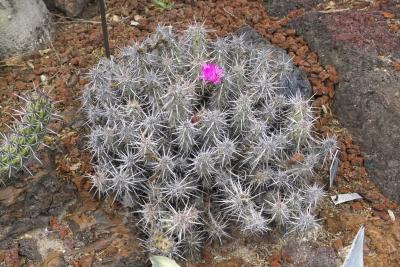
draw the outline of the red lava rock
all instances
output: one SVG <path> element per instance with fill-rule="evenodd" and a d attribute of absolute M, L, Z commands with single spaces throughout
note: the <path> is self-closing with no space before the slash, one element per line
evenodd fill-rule
<path fill-rule="evenodd" d="M 79 266 L 82 267 L 91 267 L 94 260 L 94 255 L 88 255 L 81 257 L 78 262 Z"/>
<path fill-rule="evenodd" d="M 316 64 L 318 61 L 318 57 L 316 53 L 314 52 L 312 52 L 308 54 L 307 57 L 307 61 L 311 64 Z"/>
<path fill-rule="evenodd" d="M 206 264 L 211 264 L 212 262 L 212 256 L 210 251 L 205 247 L 203 247 L 201 251 L 201 255 L 203 260 L 204 260 Z"/>
<path fill-rule="evenodd" d="M 216 266 L 217 267 L 250 267 L 250 264 L 249 264 L 243 260 L 239 258 L 230 258 L 232 259 L 225 260 L 217 263 Z"/>
<path fill-rule="evenodd" d="M 341 213 L 339 217 L 339 221 L 335 222 L 338 224 L 339 228 L 339 229 L 348 230 L 358 229 L 360 225 L 362 225 L 366 222 L 367 218 L 366 218 L 362 215 L 350 213 L 350 212 L 345 211 Z"/>
<path fill-rule="evenodd" d="M 352 8 L 357 9 L 361 9 L 369 7 L 370 3 L 366 2 L 356 2 L 352 4 Z"/>
<path fill-rule="evenodd" d="M 294 29 L 287 29 L 286 31 L 287 35 L 294 36 L 296 34 L 296 30 Z"/>
<path fill-rule="evenodd" d="M 303 15 L 305 11 L 304 8 L 299 9 L 292 10 L 288 13 L 288 17 L 291 19 L 298 17 Z"/>
<path fill-rule="evenodd" d="M 61 224 L 58 223 L 57 218 L 56 219 L 53 215 L 50 219 L 49 223 L 52 230 L 58 232 L 59 235 L 62 240 L 68 235 L 69 231 L 69 229 L 65 226 Z"/>
<path fill-rule="evenodd" d="M 79 135 L 75 133 L 73 133 L 66 136 L 61 140 L 63 144 L 69 152 L 70 151 L 73 149 L 74 149 L 79 137 Z"/>
<path fill-rule="evenodd" d="M 337 232 L 339 228 L 337 224 L 336 219 L 332 218 L 327 218 L 325 222 L 326 229 L 331 232 L 337 233 L 335 232 Z"/>
<path fill-rule="evenodd" d="M 18 253 L 18 249 L 16 248 L 12 248 L 7 250 L 6 250 L 4 254 L 4 262 L 7 267 L 19 267 L 20 265 L 20 261 Z"/>
<path fill-rule="evenodd" d="M 43 70 L 40 65 L 35 65 L 34 70 L 33 68 L 33 72 L 35 75 L 39 75 L 43 74 Z"/>
<path fill-rule="evenodd" d="M 73 181 L 76 187 L 80 192 L 87 179 L 85 177 L 81 176 L 78 176 L 74 177 Z"/>
<path fill-rule="evenodd" d="M 275 251 L 269 258 L 269 263 L 271 267 L 281 267 L 281 257 L 280 253 L 279 253 Z"/>
<path fill-rule="evenodd" d="M 346 152 L 349 154 L 355 154 L 355 155 L 359 154 L 359 151 L 357 149 L 351 148 L 346 148 Z"/>
<path fill-rule="evenodd" d="M 323 68 L 321 66 L 317 65 L 313 65 L 310 70 L 310 72 L 317 74 L 318 74 L 323 71 Z"/>
<path fill-rule="evenodd" d="M 315 99 L 312 105 L 315 107 L 321 107 L 323 105 L 328 103 L 330 99 L 329 97 L 325 95 L 326 96 L 322 96 Z"/>
<path fill-rule="evenodd" d="M 79 85 L 83 86 L 84 85 L 88 82 L 86 78 L 81 76 L 79 78 Z"/>
<path fill-rule="evenodd" d="M 51 217 L 49 223 L 51 227 L 52 230 L 56 230 L 59 225 L 57 221 L 57 218 L 53 217 Z"/>
<path fill-rule="evenodd" d="M 289 165 L 293 165 L 301 162 L 304 160 L 304 155 L 300 153 L 297 153 L 293 154 L 291 158 L 289 160 L 289 162 L 288 160 Z"/>
<path fill-rule="evenodd" d="M 337 239 L 333 241 L 332 245 L 333 247 L 336 251 L 337 252 L 338 252 L 343 249 L 343 243 L 341 239 Z"/>
<path fill-rule="evenodd" d="M 395 17 L 395 15 L 393 13 L 382 11 L 381 14 L 384 18 L 389 19 L 394 19 Z"/>
<path fill-rule="evenodd" d="M 323 71 L 319 72 L 319 78 L 322 80 L 320 81 L 324 81 L 328 79 L 329 77 L 329 75 L 326 70 L 321 70 Z"/>
<path fill-rule="evenodd" d="M 361 157 L 355 157 L 352 159 L 351 160 L 352 165 L 358 166 L 362 166 L 363 164 L 364 159 Z"/>
<path fill-rule="evenodd" d="M 375 211 L 373 212 L 374 216 L 377 216 L 381 218 L 386 221 L 389 221 L 390 219 L 390 217 L 387 211 Z"/>
<path fill-rule="evenodd" d="M 82 161 L 81 171 L 85 173 L 88 173 L 92 171 L 92 163 L 91 165 L 92 156 L 91 154 L 87 152 L 83 152 L 82 154 L 81 152 L 81 163 Z"/>
<path fill-rule="evenodd" d="M 378 204 L 374 204 L 372 207 L 374 210 L 381 211 L 385 210 L 385 205 L 381 203 L 376 203 Z"/>
<path fill-rule="evenodd" d="M 298 66 L 302 65 L 304 61 L 304 59 L 296 55 L 297 56 L 294 56 L 292 60 L 295 65 Z M 313 83 L 312 81 L 309 82 Z"/>
<path fill-rule="evenodd" d="M 400 62 L 398 62 L 394 64 L 394 68 L 395 70 L 400 72 Z"/>
<path fill-rule="evenodd" d="M 302 58 L 305 58 L 306 54 L 309 50 L 308 46 L 306 45 L 304 45 L 297 50 L 297 55 Z"/>
<path fill-rule="evenodd" d="M 400 32 L 400 23 L 389 23 L 388 25 L 390 32 L 395 33 L 396 33 Z"/>
<path fill-rule="evenodd" d="M 397 209 L 398 205 L 396 203 L 392 202 L 387 201 L 389 202 L 386 203 L 386 207 L 389 209 L 393 210 Z"/>
<path fill-rule="evenodd" d="M 282 261 L 285 263 L 294 263 L 294 261 L 289 253 L 288 253 L 284 251 L 282 251 L 281 256 Z"/>
<path fill-rule="evenodd" d="M 396 223 L 394 224 L 390 227 L 394 229 L 391 229 L 392 231 L 391 230 L 393 237 L 397 240 L 395 241 L 400 242 L 400 224 L 398 223 Z"/>
<path fill-rule="evenodd" d="M 83 67 L 86 63 L 85 59 L 82 57 L 80 56 L 76 56 L 78 57 L 75 57 L 70 60 L 70 64 L 77 66 Z"/>
<path fill-rule="evenodd" d="M 69 173 L 71 171 L 70 166 L 70 165 L 65 159 L 61 159 L 59 162 L 58 167 L 59 170 L 64 173 Z"/>
<path fill-rule="evenodd" d="M 281 44 L 285 42 L 286 38 L 284 34 L 280 33 L 276 33 L 275 35 L 274 33 L 272 40 L 270 41 L 274 44 Z"/>
<path fill-rule="evenodd" d="M 79 65 L 79 58 L 77 57 L 75 57 L 70 60 L 70 64 L 75 65 Z"/>
<path fill-rule="evenodd" d="M 279 27 L 280 29 L 280 26 L 274 22 L 273 22 L 269 24 L 268 25 L 266 28 L 266 32 L 271 34 L 275 33 L 275 32 Z"/>
<path fill-rule="evenodd" d="M 43 67 L 43 72 L 49 74 L 49 75 L 53 75 L 57 72 L 57 68 L 55 67 L 45 67 L 44 69 Z"/>
<path fill-rule="evenodd" d="M 89 39 L 91 43 L 92 44 L 97 46 L 98 45 L 102 43 L 102 35 L 99 31 L 95 31 L 93 32 L 89 35 Z"/>
<path fill-rule="evenodd" d="M 24 82 L 20 81 L 16 81 L 15 84 L 15 88 L 18 90 L 22 90 L 26 89 L 26 84 Z"/>
<path fill-rule="evenodd" d="M 366 193 L 363 197 L 367 200 L 371 202 L 374 202 L 378 200 L 379 198 L 380 200 L 381 195 L 380 197 L 379 193 L 375 192 L 368 192 L 370 193 Z"/>
<path fill-rule="evenodd" d="M 352 210 L 357 211 L 359 211 L 363 209 L 363 204 L 362 206 L 361 202 L 357 201 L 350 204 L 350 205 L 352 209 Z"/>

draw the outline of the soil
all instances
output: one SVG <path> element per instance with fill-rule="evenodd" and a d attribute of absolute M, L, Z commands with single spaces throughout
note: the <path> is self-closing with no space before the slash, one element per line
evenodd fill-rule
<path fill-rule="evenodd" d="M 50 92 L 50 96 L 56 103 L 56 110 L 63 119 L 52 123 L 50 128 L 58 134 L 49 134 L 45 139 L 46 147 L 41 148 L 38 154 L 43 164 L 35 162 L 30 163 L 30 170 L 36 175 L 21 173 L 18 178 L 6 182 L 8 186 L 0 188 L 0 266 L 148 266 L 147 256 L 141 250 L 136 226 L 137 219 L 132 211 L 117 203 L 112 203 L 112 198 L 99 199 L 90 191 L 91 185 L 85 177 L 92 171 L 90 163 L 91 156 L 85 149 L 85 138 L 87 131 L 84 118 L 79 109 L 82 89 L 88 81 L 85 73 L 103 56 L 101 27 L 96 5 L 91 3 L 79 19 L 68 19 L 56 13 L 57 32 L 54 41 L 32 54 L 15 56 L 0 63 L 0 130 L 4 131 L 13 119 L 10 115 L 13 109 L 21 104 L 17 96 L 32 91 L 35 86 L 39 86 Z M 151 0 L 126 1 L 122 0 L 110 0 L 107 9 L 110 44 L 113 55 L 118 53 L 118 48 L 142 39 L 154 29 L 158 23 L 170 24 L 179 29 L 183 29 L 195 20 L 204 22 L 207 28 L 214 29 L 211 36 L 222 36 L 248 25 L 269 41 L 287 51 L 296 65 L 306 73 L 313 89 L 315 110 L 319 118 L 315 125 L 316 133 L 322 135 L 335 134 L 338 138 L 341 152 L 338 173 L 334 187 L 327 189 L 327 194 L 358 192 L 364 199 L 335 206 L 327 196 L 317 210 L 322 227 L 299 240 L 291 236 L 283 238 L 280 232 L 273 232 L 249 239 L 235 234 L 221 246 L 217 243 L 206 244 L 199 258 L 188 262 L 180 262 L 184 266 L 340 266 L 356 233 L 361 225 L 365 225 L 366 231 L 364 250 L 366 266 L 400 266 L 400 211 L 397 204 L 391 202 L 381 194 L 370 180 L 358 145 L 353 142 L 351 136 L 332 115 L 331 106 L 339 78 L 334 66 L 320 64 L 318 56 L 287 23 L 303 10 L 294 10 L 286 16 L 269 17 L 261 1 L 243 0 L 196 1 L 194 10 L 189 1 L 174 1 L 174 6 L 169 10 L 153 5 Z M 318 178 L 327 184 L 328 170 L 321 170 Z M 390 209 L 397 219 L 392 220 L 388 214 Z M 138 26 L 131 26 L 132 20 L 138 22 Z M 381 27 L 391 27 L 389 23 Z"/>

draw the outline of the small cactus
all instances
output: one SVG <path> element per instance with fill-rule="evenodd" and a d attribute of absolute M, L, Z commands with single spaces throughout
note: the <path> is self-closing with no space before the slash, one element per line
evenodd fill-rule
<path fill-rule="evenodd" d="M 315 174 L 315 168 L 332 157 L 336 150 L 335 138 L 319 140 L 312 131 L 315 118 L 310 103 L 296 88 L 288 88 L 287 84 L 291 82 L 293 66 L 287 56 L 270 46 L 250 43 L 244 36 L 233 35 L 211 41 L 207 37 L 208 32 L 202 25 L 194 24 L 178 36 L 171 27 L 159 26 L 156 31 L 141 43 L 122 49 L 120 58 L 102 59 L 90 73 L 91 82 L 84 90 L 83 103 L 91 130 L 88 146 L 93 154 L 96 173 L 90 176 L 96 194 L 109 194 L 122 203 L 136 201 L 139 224 L 143 232 L 143 245 L 149 253 L 167 256 L 195 256 L 204 240 L 216 240 L 222 243 L 232 230 L 238 229 L 245 235 L 258 235 L 277 227 L 285 233 L 301 233 L 318 225 L 312 212 L 323 195 L 322 187 L 309 184 Z M 290 161 L 294 155 L 301 155 L 298 161 Z"/>
<path fill-rule="evenodd" d="M 52 104 L 49 98 L 44 93 L 38 92 L 27 98 L 21 98 L 26 102 L 25 109 L 18 112 L 18 114 L 22 119 L 12 127 L 8 127 L 12 130 L 8 135 L 1 134 L 3 139 L 0 145 L 0 182 L 4 182 L 5 179 L 10 177 L 18 171 L 24 168 L 29 172 L 25 167 L 25 163 L 32 157 L 36 158 L 35 153 L 41 143 L 43 138 L 47 131 L 47 127 L 52 117 Z"/>

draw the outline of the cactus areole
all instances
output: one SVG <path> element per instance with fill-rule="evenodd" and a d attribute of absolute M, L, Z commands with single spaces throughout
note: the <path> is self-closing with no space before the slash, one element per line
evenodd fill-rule
<path fill-rule="evenodd" d="M 94 173 L 89 176 L 93 184 L 93 191 L 100 195 L 107 195 L 131 207 L 137 212 L 144 248 L 151 254 L 185 258 L 196 255 L 204 242 L 208 240 L 224 241 L 232 230 L 238 229 L 245 235 L 260 235 L 274 228 L 284 233 L 302 233 L 318 226 L 313 210 L 324 194 L 321 186 L 311 183 L 315 167 L 325 164 L 336 148 L 336 141 L 324 142 L 311 133 L 314 117 L 309 100 L 303 97 L 291 77 L 294 68 L 286 54 L 265 43 L 261 45 L 247 41 L 242 35 L 232 35 L 214 40 L 207 39 L 207 30 L 198 23 L 177 34 L 170 27 L 160 26 L 143 42 L 122 49 L 118 58 L 102 59 L 90 72 L 91 82 L 84 90 L 83 103 L 91 129 L 88 145 L 93 154 Z"/>

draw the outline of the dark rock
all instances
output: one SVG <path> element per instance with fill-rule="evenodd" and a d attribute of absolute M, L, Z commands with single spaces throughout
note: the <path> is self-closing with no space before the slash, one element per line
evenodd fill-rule
<path fill-rule="evenodd" d="M 34 229 L 45 227 L 47 227 L 51 216 L 58 217 L 68 206 L 67 204 L 72 201 L 77 197 L 73 186 L 60 179 L 48 174 L 46 174 L 37 179 L 33 179 L 27 187 L 29 189 L 20 196 L 15 203 L 7 207 L 7 212 L 1 213 L 0 220 L 0 248 L 7 248 L 8 244 L 7 241 L 17 237 L 22 234 Z"/>
<path fill-rule="evenodd" d="M 386 196 L 394 200 L 400 201 L 400 155 L 399 151 L 400 137 L 400 93 L 399 89 L 400 79 L 399 73 L 394 70 L 390 60 L 395 61 L 400 58 L 400 36 L 389 31 L 383 17 L 377 16 L 374 12 L 360 11 L 350 11 L 325 14 L 315 12 L 308 12 L 290 22 L 291 27 L 295 28 L 297 32 L 305 38 L 312 50 L 318 53 L 321 64 L 333 64 L 337 69 L 341 80 L 335 89 L 335 98 L 333 104 L 334 113 L 353 136 L 354 141 L 360 145 L 365 161 L 365 165 L 372 179 Z"/>
<path fill-rule="evenodd" d="M 267 7 L 267 13 L 272 16 L 277 16 L 281 17 L 285 16 L 292 10 L 303 8 L 306 10 L 310 10 L 315 7 L 320 3 L 326 2 L 323 0 L 265 0 L 263 1 Z"/>
<path fill-rule="evenodd" d="M 249 27 L 246 26 L 240 29 L 235 34 L 244 36 L 244 40 L 257 46 L 261 46 L 265 47 L 270 50 L 274 54 L 276 54 L 275 58 L 281 58 L 290 64 L 291 71 L 285 75 L 284 74 L 279 82 L 278 87 L 283 88 L 286 90 L 282 92 L 282 94 L 289 95 L 293 95 L 299 92 L 307 99 L 312 96 L 312 89 L 310 84 L 305 73 L 290 63 L 290 59 L 285 50 L 284 50 L 273 45 L 260 36 L 259 34 Z"/>
<path fill-rule="evenodd" d="M 80 15 L 86 6 L 90 1 L 91 0 L 44 0 L 45 3 L 47 7 L 51 10 L 57 9 L 58 10 L 64 13 L 69 17 L 76 17 Z"/>
<path fill-rule="evenodd" d="M 149 267 L 151 266 L 149 261 L 146 261 L 142 259 L 138 259 L 137 255 L 132 254 L 127 257 L 122 257 L 117 260 L 114 264 L 113 267 Z"/>
<path fill-rule="evenodd" d="M 338 265 L 338 259 L 335 252 L 333 248 L 322 246 L 312 242 L 300 242 L 292 240 L 283 246 L 282 250 L 283 260 L 282 266 L 297 266 L 320 267 L 333 267 Z"/>
<path fill-rule="evenodd" d="M 39 254 L 36 240 L 32 239 L 21 239 L 23 240 L 19 240 L 18 243 L 19 248 L 18 249 L 19 255 L 24 256 L 28 259 L 32 261 L 40 261 L 41 259 L 41 255 Z"/>

